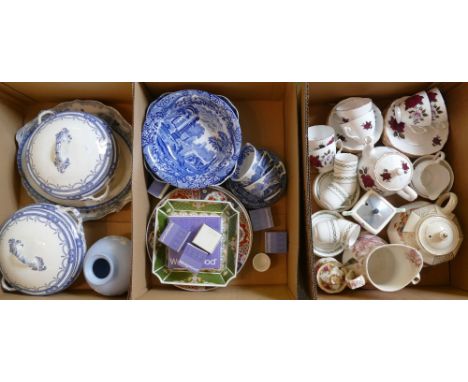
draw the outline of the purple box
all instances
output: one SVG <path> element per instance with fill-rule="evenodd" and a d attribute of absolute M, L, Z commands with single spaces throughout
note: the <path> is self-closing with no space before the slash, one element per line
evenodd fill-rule
<path fill-rule="evenodd" d="M 178 262 L 179 267 L 187 269 L 193 273 L 198 273 L 204 266 L 204 262 L 208 254 L 208 253 L 189 243 L 186 244 Z"/>
<path fill-rule="evenodd" d="M 148 189 L 148 193 L 156 198 L 161 199 L 162 199 L 168 190 L 170 186 L 169 184 L 162 181 L 157 180 L 153 180 L 153 181 L 149 188 Z"/>
<path fill-rule="evenodd" d="M 158 240 L 164 244 L 172 250 L 177 252 L 182 250 L 189 237 L 191 233 L 188 229 L 174 222 L 169 221 L 163 232 L 160 236 Z"/>
<path fill-rule="evenodd" d="M 287 253 L 288 249 L 288 237 L 287 232 L 265 232 L 265 252 L 269 254 L 280 254 Z"/>
<path fill-rule="evenodd" d="M 250 210 L 249 213 L 251 219 L 252 227 L 253 231 L 260 231 L 272 228 L 274 227 L 274 223 L 271 209 L 270 207 L 260 208 L 261 209 Z"/>
<path fill-rule="evenodd" d="M 214 229 L 218 232 L 222 232 L 222 221 L 220 216 L 170 216 L 168 221 L 173 222 L 190 231 L 190 234 L 187 241 L 191 242 L 202 225 L 205 224 Z M 202 269 L 210 269 L 219 270 L 221 267 L 222 243 L 219 243 L 215 250 L 212 254 L 209 254 L 205 260 L 204 265 Z M 177 269 L 181 268 L 178 264 L 179 259 L 182 255 L 181 251 L 175 251 L 169 248 L 167 255 L 167 265 L 169 269 Z"/>

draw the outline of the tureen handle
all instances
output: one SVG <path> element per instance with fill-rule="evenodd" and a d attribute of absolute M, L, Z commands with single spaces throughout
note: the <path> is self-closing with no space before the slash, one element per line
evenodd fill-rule
<path fill-rule="evenodd" d="M 97 196 L 88 196 L 83 199 L 84 200 L 100 201 L 104 199 L 108 196 L 110 189 L 110 187 L 108 183 L 104 191 L 101 195 Z"/>
<path fill-rule="evenodd" d="M 44 110 L 39 113 L 38 120 L 38 124 L 40 124 L 42 123 L 42 119 L 47 115 L 53 115 L 56 113 L 50 110 Z"/>
<path fill-rule="evenodd" d="M 1 286 L 5 291 L 12 292 L 16 291 L 16 289 L 10 286 L 6 281 L 4 277 L 2 277 L 1 280 Z"/>
<path fill-rule="evenodd" d="M 228 105 L 232 110 L 238 119 L 239 119 L 239 113 L 237 109 L 232 103 L 229 99 L 224 96 L 220 95 L 217 95 L 218 98 L 220 98 L 228 104 Z"/>
<path fill-rule="evenodd" d="M 70 207 L 60 207 L 63 211 L 69 215 L 79 226 L 81 226 L 83 222 L 82 217 L 80 213 L 77 209 Z"/>
<path fill-rule="evenodd" d="M 70 164 L 70 159 L 65 157 L 62 150 L 63 144 L 71 142 L 72 138 L 70 131 L 66 128 L 64 128 L 56 134 L 55 150 L 55 154 L 54 163 L 57 169 L 60 173 L 64 173 L 71 163 Z"/>
<path fill-rule="evenodd" d="M 24 245 L 21 240 L 17 240 L 12 238 L 8 240 L 10 254 L 14 256 L 22 263 L 30 268 L 35 271 L 43 271 L 47 269 L 42 258 L 37 256 L 30 260 L 25 257 L 21 252 Z"/>

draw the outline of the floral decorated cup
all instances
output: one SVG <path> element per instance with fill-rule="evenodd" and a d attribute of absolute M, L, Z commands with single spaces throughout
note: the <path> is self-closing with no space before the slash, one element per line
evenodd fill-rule
<path fill-rule="evenodd" d="M 348 137 L 362 143 L 365 137 L 373 137 L 374 133 L 375 125 L 376 121 L 374 113 L 372 109 L 371 111 L 353 120 L 348 121 L 340 124 L 341 129 L 346 135 Z"/>
<path fill-rule="evenodd" d="M 440 91 L 438 88 L 433 88 L 429 90 L 428 89 L 427 94 L 430 102 L 431 110 L 432 123 L 447 122 L 448 120 L 448 115 L 446 106 L 444 100 Z"/>
<path fill-rule="evenodd" d="M 326 147 L 331 144 L 335 142 L 335 131 L 333 127 L 325 125 L 315 125 L 309 127 L 308 130 L 309 155 L 311 155 L 313 151 Z"/>
<path fill-rule="evenodd" d="M 411 96 L 404 98 L 399 104 L 394 106 L 394 111 L 396 120 L 399 124 L 402 122 L 411 126 L 420 127 L 426 127 L 432 125 L 432 119 L 431 104 L 428 95 L 424 90 Z"/>
<path fill-rule="evenodd" d="M 342 148 L 342 144 L 341 140 L 337 140 L 339 141 L 334 141 L 325 147 L 314 150 L 311 151 L 309 158 L 311 166 L 315 168 L 319 173 L 324 173 L 333 170 L 334 160 L 338 147 L 338 153 L 341 153 Z"/>

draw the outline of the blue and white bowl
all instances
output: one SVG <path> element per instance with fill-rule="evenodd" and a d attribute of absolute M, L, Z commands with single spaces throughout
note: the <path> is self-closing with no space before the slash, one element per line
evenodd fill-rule
<path fill-rule="evenodd" d="M 86 250 L 86 245 L 80 213 L 74 208 L 57 206 L 50 204 L 33 204 L 17 211 L 0 227 L 0 272 L 3 276 L 1 284 L 6 291 L 17 291 L 25 294 L 41 296 L 57 293 L 66 289 L 74 282 L 81 271 L 84 257 Z"/>
<path fill-rule="evenodd" d="M 176 187 L 183 188 L 201 188 L 222 183 L 231 176 L 235 169 L 241 146 L 241 132 L 237 110 L 223 98 L 202 90 L 182 90 L 161 96 L 149 106 L 142 132 L 142 149 L 147 166 L 153 174 L 162 180 Z"/>
<path fill-rule="evenodd" d="M 20 144 L 20 151 L 25 153 L 25 160 L 22 166 L 32 184 L 44 194 L 60 200 L 99 200 L 107 196 L 109 183 L 117 167 L 118 149 L 111 130 L 104 121 L 91 114 L 73 111 L 57 112 L 48 110 L 41 113 L 38 118 L 38 124 Z"/>
<path fill-rule="evenodd" d="M 251 209 L 256 209 L 272 205 L 278 200 L 279 200 L 286 190 L 287 184 L 287 178 L 286 169 L 283 163 L 273 154 L 265 150 L 268 154 L 272 161 L 273 165 L 266 167 L 266 172 L 259 178 L 252 183 L 246 186 L 231 179 L 226 182 L 226 186 L 235 196 L 239 198 L 244 205 Z"/>

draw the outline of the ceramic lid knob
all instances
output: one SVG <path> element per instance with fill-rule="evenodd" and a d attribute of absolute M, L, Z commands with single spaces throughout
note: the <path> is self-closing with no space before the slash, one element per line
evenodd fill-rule
<path fill-rule="evenodd" d="M 436 216 L 429 216 L 420 223 L 417 233 L 417 237 L 420 245 L 426 251 L 435 255 L 445 255 L 455 250 L 461 240 L 459 231 L 456 225 L 450 220 L 444 217 Z"/>

